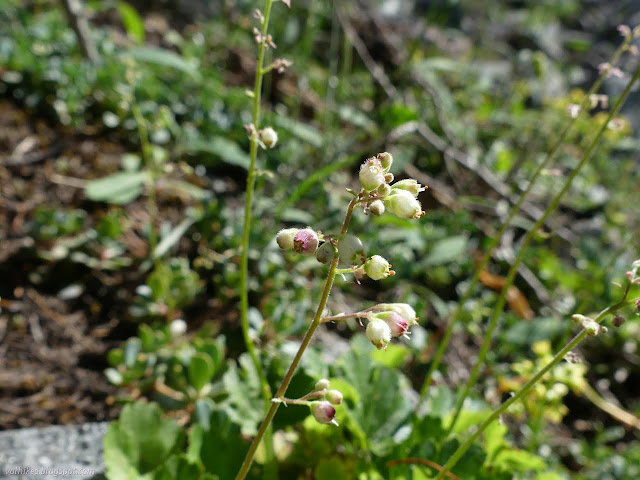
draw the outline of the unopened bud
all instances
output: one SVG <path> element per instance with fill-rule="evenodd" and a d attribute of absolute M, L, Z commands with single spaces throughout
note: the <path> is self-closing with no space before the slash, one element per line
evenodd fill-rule
<path fill-rule="evenodd" d="M 320 263 L 327 264 L 334 260 L 336 254 L 336 250 L 330 241 L 326 241 L 323 245 L 319 247 L 316 253 L 316 258 Z"/>
<path fill-rule="evenodd" d="M 363 188 L 367 191 L 372 191 L 378 188 L 381 184 L 385 183 L 385 176 L 384 171 L 380 162 L 378 159 L 372 157 L 366 160 L 361 166 L 359 174 L 359 178 Z"/>
<path fill-rule="evenodd" d="M 272 127 L 267 127 L 260 130 L 259 134 L 261 142 L 268 148 L 273 148 L 276 144 L 278 140 L 278 136 L 276 131 Z"/>
<path fill-rule="evenodd" d="M 620 315 L 615 315 L 612 321 L 612 324 L 617 328 L 621 326 L 625 323 L 625 318 Z"/>
<path fill-rule="evenodd" d="M 284 229 L 279 231 L 276 237 L 276 241 L 279 247 L 283 250 L 289 250 L 293 248 L 294 244 L 294 239 L 295 235 L 300 231 L 296 228 L 290 228 L 288 229 Z"/>
<path fill-rule="evenodd" d="M 319 423 L 324 424 L 332 424 L 339 425 L 335 419 L 336 410 L 329 402 L 325 401 L 319 401 L 312 404 L 310 408 L 314 417 Z"/>
<path fill-rule="evenodd" d="M 639 298 L 636 302 L 636 309 L 639 313 L 640 311 L 640 300 Z"/>
<path fill-rule="evenodd" d="M 377 190 L 376 192 L 379 197 L 383 198 L 387 196 L 391 193 L 392 189 L 390 185 L 387 183 L 383 183 L 385 184 L 380 185 Z"/>
<path fill-rule="evenodd" d="M 393 162 L 393 158 L 391 154 L 388 152 L 382 152 L 377 155 L 377 157 L 381 164 L 385 172 L 388 172 Z"/>
<path fill-rule="evenodd" d="M 383 320 L 390 328 L 392 338 L 396 338 L 406 334 L 409 328 L 409 324 L 402 316 L 397 313 L 392 311 L 376 315 L 377 317 Z"/>
<path fill-rule="evenodd" d="M 395 178 L 393 174 L 391 173 L 386 173 L 384 177 L 386 183 L 390 183 L 393 182 L 394 178 Z"/>
<path fill-rule="evenodd" d="M 420 202 L 408 191 L 400 189 L 393 191 L 392 189 L 392 194 L 385 199 L 385 206 L 390 212 L 399 217 L 408 219 L 419 218 L 424 214 Z"/>
<path fill-rule="evenodd" d="M 392 276 L 396 273 L 390 269 L 391 266 L 387 260 L 383 257 L 378 255 L 374 255 L 367 260 L 364 265 L 364 269 L 366 274 L 372 279 L 377 281 L 386 278 L 391 275 Z"/>
<path fill-rule="evenodd" d="M 318 380 L 315 385 L 315 391 L 319 391 L 324 390 L 328 388 L 330 384 L 329 380 L 325 378 L 321 378 L 323 379 Z"/>
<path fill-rule="evenodd" d="M 414 179 L 405 179 L 400 181 L 399 181 L 392 185 L 392 192 L 394 189 L 399 190 L 405 190 L 410 192 L 416 199 L 419 193 L 425 190 L 423 186 Z"/>
<path fill-rule="evenodd" d="M 317 234 L 314 230 L 309 227 L 301 230 L 296 233 L 293 240 L 293 252 L 300 253 L 306 255 L 311 255 L 315 253 L 318 247 L 319 243 L 319 239 Z"/>
<path fill-rule="evenodd" d="M 358 265 L 362 264 L 364 257 L 364 247 L 361 240 L 356 236 L 347 234 L 338 240 L 338 252 L 340 260 L 343 264 L 350 265 Z"/>
<path fill-rule="evenodd" d="M 408 322 L 409 326 L 412 326 L 418 324 L 418 319 L 415 311 L 409 304 L 403 303 L 391 303 L 387 304 L 379 304 L 378 306 L 381 310 L 386 311 L 392 311 L 398 314 L 405 320 Z"/>
<path fill-rule="evenodd" d="M 391 330 L 387 323 L 382 320 L 373 318 L 368 324 L 366 330 L 366 335 L 367 337 L 375 347 L 379 349 L 384 348 L 390 343 L 391 339 Z"/>
<path fill-rule="evenodd" d="M 383 202 L 382 201 L 378 199 L 379 200 L 374 200 L 369 206 L 369 212 L 375 216 L 379 216 L 383 215 L 385 211 L 385 207 Z"/>
<path fill-rule="evenodd" d="M 334 405 L 338 405 L 342 403 L 343 399 L 343 396 L 341 392 L 337 390 L 333 389 L 334 390 L 328 390 L 326 393 L 325 397 L 330 403 Z"/>
<path fill-rule="evenodd" d="M 177 337 L 183 335 L 187 330 L 187 326 L 186 322 L 182 319 L 176 319 L 171 322 L 169 326 L 169 330 L 172 337 Z"/>

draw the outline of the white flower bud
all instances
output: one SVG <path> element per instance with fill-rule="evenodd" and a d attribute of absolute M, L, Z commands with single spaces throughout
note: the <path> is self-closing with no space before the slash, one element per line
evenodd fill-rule
<path fill-rule="evenodd" d="M 291 250 L 294 245 L 294 239 L 295 235 L 300 231 L 296 228 L 290 228 L 288 229 L 283 229 L 279 231 L 276 237 L 276 241 L 279 247 L 283 250 Z"/>
<path fill-rule="evenodd" d="M 379 200 L 374 200 L 369 206 L 369 212 L 375 216 L 379 216 L 383 215 L 385 211 L 385 207 L 383 202 L 382 201 L 378 199 Z"/>
<path fill-rule="evenodd" d="M 367 191 L 372 191 L 378 188 L 380 185 L 385 183 L 385 173 L 379 160 L 375 158 L 369 158 L 361 166 L 359 174 L 359 178 L 363 188 Z"/>
<path fill-rule="evenodd" d="M 177 337 L 182 335 L 186 333 L 187 329 L 187 323 L 182 319 L 176 319 L 171 322 L 169 326 L 169 330 L 172 337 Z"/>
<path fill-rule="evenodd" d="M 375 347 L 379 349 L 384 348 L 390 343 L 391 339 L 391 330 L 387 323 L 382 320 L 373 318 L 368 324 L 366 330 L 366 335 L 367 337 Z"/>
<path fill-rule="evenodd" d="M 383 257 L 378 255 L 374 255 L 367 260 L 364 265 L 364 269 L 366 274 L 372 279 L 377 281 L 386 278 L 391 275 L 392 276 L 396 273 L 390 269 L 391 266 L 387 260 Z"/>
<path fill-rule="evenodd" d="M 393 162 L 393 158 L 391 154 L 388 152 L 382 152 L 377 155 L 378 160 L 380 161 L 381 165 L 385 172 L 388 172 Z"/>
<path fill-rule="evenodd" d="M 276 144 L 278 140 L 278 136 L 276 131 L 272 127 L 267 127 L 259 131 L 260 141 L 268 148 L 273 148 Z"/>
<path fill-rule="evenodd" d="M 330 384 L 329 380 L 325 378 L 318 380 L 315 385 L 315 391 L 319 391 L 324 390 L 328 388 Z"/>
<path fill-rule="evenodd" d="M 334 405 L 338 405 L 342 403 L 343 399 L 343 396 L 341 392 L 337 390 L 333 389 L 334 390 L 328 390 L 326 393 L 325 397 L 330 403 Z"/>
<path fill-rule="evenodd" d="M 399 217 L 409 219 L 419 218 L 424 214 L 420 202 L 415 198 L 411 192 L 401 189 L 392 190 L 392 193 L 385 200 L 385 206 L 390 212 Z"/>
<path fill-rule="evenodd" d="M 417 198 L 418 194 L 423 191 L 425 191 L 424 187 L 414 179 L 405 179 L 395 183 L 391 186 L 392 190 L 405 190 L 410 192 L 413 196 Z"/>
<path fill-rule="evenodd" d="M 377 195 L 382 198 L 386 197 L 387 196 L 391 193 L 392 189 L 390 185 L 387 183 L 383 183 L 385 184 L 380 185 L 377 190 Z"/>

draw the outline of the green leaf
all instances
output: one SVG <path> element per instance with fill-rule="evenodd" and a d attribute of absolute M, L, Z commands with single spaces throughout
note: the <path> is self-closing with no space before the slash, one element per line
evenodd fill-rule
<path fill-rule="evenodd" d="M 233 362 L 229 362 L 228 368 L 223 377 L 223 383 L 229 396 L 225 403 L 225 411 L 229 415 L 230 419 L 239 425 L 244 435 L 254 435 L 257 431 L 258 424 L 262 421 L 264 408 L 264 404 L 261 392 L 261 387 L 258 375 L 252 362 L 248 354 L 242 354 L 238 360 L 240 368 Z"/>
<path fill-rule="evenodd" d="M 214 365 L 211 359 L 208 355 L 201 353 L 197 353 L 191 357 L 188 369 L 188 375 L 191 385 L 199 392 L 212 378 L 215 372 Z"/>
<path fill-rule="evenodd" d="M 183 147 L 187 153 L 194 155 L 201 153 L 205 153 L 210 154 L 220 159 L 229 164 L 238 166 L 243 168 L 248 169 L 250 162 L 249 154 L 238 146 L 238 144 L 224 137 L 214 136 L 210 140 L 204 141 L 193 141 Z"/>
<path fill-rule="evenodd" d="M 325 142 L 321 132 L 313 126 L 303 123 L 282 115 L 278 115 L 273 118 L 275 124 L 288 131 L 301 140 L 312 145 L 317 148 L 321 148 Z"/>
<path fill-rule="evenodd" d="M 100 179 L 89 181 L 85 187 L 85 194 L 88 199 L 95 201 L 102 201 L 114 204 L 125 204 L 134 200 L 142 193 L 144 185 L 151 178 L 149 172 L 145 171 L 132 173 L 126 172 L 119 172 Z"/>
<path fill-rule="evenodd" d="M 200 480 L 203 469 L 201 464 L 192 462 L 188 457 L 184 455 L 170 457 L 166 463 L 153 472 L 152 480 Z"/>
<path fill-rule="evenodd" d="M 504 471 L 539 471 L 545 469 L 547 466 L 543 459 L 527 451 L 514 449 L 504 449 L 498 453 L 492 463 L 497 468 Z"/>
<path fill-rule="evenodd" d="M 170 50 L 154 47 L 138 47 L 128 51 L 127 54 L 131 55 L 136 61 L 150 63 L 158 66 L 171 68 L 187 74 L 197 80 L 201 78 L 198 70 L 194 65 L 187 61 L 181 56 Z"/>
<path fill-rule="evenodd" d="M 324 458 L 319 461 L 315 469 L 314 479 L 318 480 L 349 480 L 353 478 L 353 474 L 345 463 L 339 458 L 333 457 L 331 458 Z"/>
<path fill-rule="evenodd" d="M 192 429 L 190 435 L 190 450 L 189 455 L 198 455 L 207 473 L 216 475 L 221 479 L 233 479 L 237 473 L 249 447 L 249 443 L 243 440 L 238 425 L 233 422 L 225 412 L 218 410 L 212 412 L 210 425 L 207 432 L 199 425 L 195 425 Z"/>
<path fill-rule="evenodd" d="M 136 337 L 131 337 L 126 343 L 124 350 L 124 363 L 127 368 L 131 368 L 135 364 L 137 357 L 141 350 L 141 341 Z"/>
<path fill-rule="evenodd" d="M 421 267 L 431 267 L 441 265 L 452 261 L 458 258 L 464 254 L 467 248 L 467 238 L 464 236 L 452 236 L 439 241 L 435 244 L 425 259 L 421 263 Z"/>
<path fill-rule="evenodd" d="M 145 33 L 143 21 L 136 10 L 128 2 L 121 1 L 117 4 L 117 8 L 120 14 L 124 27 L 127 32 L 128 36 L 138 44 L 144 44 L 145 40 Z"/>
<path fill-rule="evenodd" d="M 186 218 L 166 235 L 158 244 L 153 252 L 153 258 L 161 258 L 166 253 L 177 243 L 196 220 L 192 218 Z"/>
<path fill-rule="evenodd" d="M 133 403 L 125 406 L 118 420 L 110 425 L 104 438 L 104 458 L 107 471 L 107 478 L 115 480 L 135 480 L 162 464 L 174 451 L 182 446 L 184 439 L 182 429 L 172 420 L 165 419 L 159 406 L 154 403 Z"/>
<path fill-rule="evenodd" d="M 377 368 L 371 357 L 375 348 L 361 335 L 357 335 L 352 342 L 352 349 L 340 358 L 339 362 L 344 380 L 350 384 L 359 396 L 359 401 L 352 401 L 348 399 L 344 402 L 346 414 L 351 422 L 366 436 L 369 447 L 374 454 L 382 456 L 388 453 L 396 444 L 393 436 L 403 424 L 412 411 L 411 405 L 403 391 L 410 388 L 408 381 L 399 371 L 381 367 Z"/>

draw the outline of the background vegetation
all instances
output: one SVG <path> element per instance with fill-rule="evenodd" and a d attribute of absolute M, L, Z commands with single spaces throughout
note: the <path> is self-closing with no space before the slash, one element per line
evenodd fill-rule
<path fill-rule="evenodd" d="M 339 280 L 329 305 L 333 314 L 380 302 L 405 302 L 413 305 L 422 320 L 409 339 L 376 352 L 358 332 L 357 323 L 322 327 L 292 383 L 290 397 L 304 395 L 323 376 L 345 394 L 337 428 L 317 424 L 304 407 L 281 408 L 274 422 L 279 478 L 433 478 L 437 470 L 421 464 L 393 465 L 392 461 L 414 457 L 443 465 L 468 431 L 524 381 L 576 331 L 570 314 L 596 312 L 620 299 L 624 273 L 638 256 L 640 184 L 638 94 L 634 93 L 559 207 L 528 249 L 481 378 L 452 435 L 446 434 L 459 387 L 466 382 L 499 290 L 523 236 L 576 165 L 607 113 L 603 104 L 581 116 L 500 245 L 467 307 L 429 395 L 425 411 L 415 412 L 416 399 L 436 347 L 484 249 L 536 167 L 571 117 L 566 108 L 579 102 L 622 40 L 616 26 L 640 24 L 639 4 L 633 1 L 393 1 L 315 2 L 293 0 L 291 10 L 275 4 L 270 29 L 278 48 L 268 53 L 292 60 L 289 70 L 264 77 L 264 123 L 278 130 L 279 146 L 261 153 L 251 236 L 249 320 L 269 382 L 276 388 L 313 314 L 325 267 L 280 253 L 273 236 L 282 227 L 312 225 L 323 232 L 339 225 L 362 159 L 381 151 L 393 152 L 395 178 L 414 177 L 431 188 L 420 196 L 427 215 L 419 221 L 355 215 L 352 226 L 372 253 L 384 253 L 398 274 L 382 282 Z M 85 6 L 97 60 L 85 60 L 61 2 L 0 0 L 0 297 L 0 427 L 7 428 L 119 418 L 104 441 L 109 478 L 232 478 L 264 413 L 259 380 L 244 347 L 239 320 L 239 249 L 249 144 L 243 125 L 251 122 L 250 100 L 244 91 L 253 84 L 256 50 L 253 34 L 255 2 L 146 2 L 88 1 Z M 453 471 L 461 479 L 639 479 L 640 370 L 638 317 L 626 310 L 627 323 L 581 345 L 574 363 L 565 362 L 475 444 Z M 607 78 L 600 93 L 617 96 L 628 78 Z M 272 476 L 262 451 L 250 475 Z M 178 318 L 188 322 L 187 335 L 172 335 L 168 325 Z M 638 61 L 628 53 L 617 66 L 629 74 Z M 622 408 L 629 417 L 611 416 L 611 405 Z"/>

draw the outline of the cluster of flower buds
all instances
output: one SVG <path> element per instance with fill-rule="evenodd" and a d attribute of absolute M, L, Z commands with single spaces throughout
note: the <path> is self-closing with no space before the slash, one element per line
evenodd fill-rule
<path fill-rule="evenodd" d="M 415 179 L 405 179 L 392 184 L 395 176 L 389 171 L 393 162 L 393 156 L 387 152 L 383 152 L 374 157 L 369 158 L 361 165 L 359 177 L 362 188 L 366 195 L 362 197 L 365 205 L 365 211 L 377 216 L 381 215 L 387 211 L 399 217 L 408 219 L 419 218 L 425 214 L 420 203 L 417 198 L 420 192 L 426 190 Z"/>
<path fill-rule="evenodd" d="M 272 402 L 288 405 L 305 405 L 309 407 L 314 418 L 320 423 L 339 425 L 335 419 L 336 411 L 334 405 L 342 404 L 343 396 L 339 390 L 329 389 L 330 384 L 329 380 L 324 378 L 316 382 L 314 390 L 300 398 L 296 399 L 290 399 L 282 397 L 272 399 Z"/>
<path fill-rule="evenodd" d="M 314 255 L 318 249 L 320 240 L 318 234 L 310 227 L 302 229 L 294 228 L 283 229 L 276 235 L 276 241 L 279 247 L 283 250 L 292 250 L 297 253 L 305 255 Z"/>
<path fill-rule="evenodd" d="M 397 338 L 401 336 L 408 337 L 410 327 L 419 323 L 415 310 L 407 304 L 401 303 L 392 303 L 390 304 L 380 304 L 366 312 L 366 316 L 369 320 L 366 330 L 367 337 L 377 349 L 385 348 L 390 342 L 392 338 Z"/>
<path fill-rule="evenodd" d="M 592 319 L 583 315 L 577 314 L 572 315 L 572 321 L 577 324 L 581 326 L 586 332 L 590 336 L 595 336 L 599 334 L 604 334 L 607 332 L 607 328 L 599 324 L 599 323 Z"/>
<path fill-rule="evenodd" d="M 351 267 L 349 271 L 354 273 L 357 279 L 367 276 L 374 280 L 381 280 L 395 274 L 390 263 L 380 255 L 375 255 L 367 258 L 364 251 L 364 246 L 358 237 L 348 234 L 323 238 L 309 226 L 303 229 L 293 228 L 282 229 L 276 236 L 276 241 L 281 250 L 290 250 L 305 255 L 316 255 L 316 259 L 321 263 L 328 264 L 338 255 L 341 265 Z"/>

